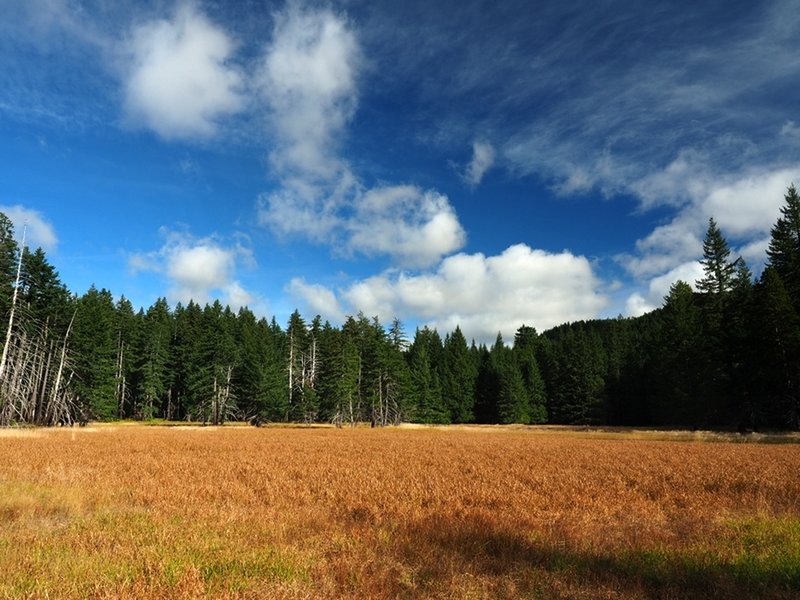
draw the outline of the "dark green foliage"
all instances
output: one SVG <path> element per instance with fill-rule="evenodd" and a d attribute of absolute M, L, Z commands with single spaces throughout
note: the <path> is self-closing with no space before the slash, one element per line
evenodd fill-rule
<path fill-rule="evenodd" d="M 789 293 L 775 267 L 768 267 L 764 273 L 756 296 L 757 313 L 759 317 L 758 328 L 761 334 L 757 346 L 761 360 L 762 370 L 756 374 L 763 401 L 760 408 L 768 424 L 779 425 L 787 425 L 795 429 L 800 428 L 800 320 Z"/>
<path fill-rule="evenodd" d="M 14 237 L 14 230 L 13 225 L 5 214 L 0 213 L 0 316 L 5 317 L 11 306 L 11 300 L 13 292 L 13 287 L 16 276 L 19 249 Z M 0 330 L 4 335 L 7 324 L 4 318 Z"/>
<path fill-rule="evenodd" d="M 107 289 L 98 290 L 93 286 L 77 301 L 75 317 L 70 346 L 73 352 L 75 371 L 74 386 L 80 400 L 90 417 L 100 419 L 110 419 L 116 417 L 118 413 L 116 394 L 115 365 L 117 342 L 115 331 L 116 314 L 112 295 Z"/>
<path fill-rule="evenodd" d="M 768 265 L 772 267 L 783 282 L 796 309 L 800 309 L 800 197 L 794 184 L 791 184 L 784 197 L 785 203 L 781 210 L 781 216 L 772 229 L 770 243 L 767 251 Z"/>
<path fill-rule="evenodd" d="M 442 399 L 449 412 L 451 423 L 468 423 L 474 420 L 474 414 L 476 367 L 470 355 L 466 340 L 458 325 L 453 333 L 445 337 L 442 358 L 441 378 L 442 386 Z"/>
<path fill-rule="evenodd" d="M 546 355 L 548 360 L 547 369 L 549 376 L 547 383 L 550 403 L 549 413 L 554 421 L 562 423 L 585 424 L 603 422 L 605 391 L 604 387 L 605 355 L 598 332 L 584 323 L 579 323 L 572 327 L 568 326 L 551 338 L 551 347 Z"/>
<path fill-rule="evenodd" d="M 527 395 L 527 422 L 536 423 L 545 423 L 548 419 L 546 404 L 546 396 L 544 384 L 536 357 L 538 341 L 538 335 L 534 327 L 522 326 L 518 330 L 515 336 L 513 349 L 514 361 L 520 372 Z"/>
<path fill-rule="evenodd" d="M 741 257 L 733 261 L 726 239 L 711 218 L 703 247 L 703 277 L 696 282 L 697 292 L 680 280 L 671 287 L 662 308 L 635 319 L 606 319 L 560 325 L 539 335 L 532 327 L 520 326 L 510 347 L 499 334 L 492 348 L 468 344 L 459 326 L 442 339 L 436 329 L 418 328 L 410 346 L 397 318 L 386 330 L 376 317 L 350 316 L 339 329 L 316 317 L 308 322 L 295 310 L 283 332 L 275 320 L 259 319 L 246 307 L 236 314 L 218 302 L 203 307 L 193 302 L 171 310 L 164 298 L 135 314 L 130 302 L 93 287 L 79 299 L 71 297 L 41 249 L 23 254 L 18 301 L 20 338 L 52 358 L 41 369 L 54 369 L 70 319 L 75 316 L 64 377 L 86 414 L 97 419 L 118 417 L 192 419 L 219 424 L 230 418 L 245 418 L 255 423 L 282 420 L 387 425 L 409 420 L 427 423 L 556 423 L 739 428 L 800 428 L 800 198 L 792 185 L 770 239 L 767 267 L 757 283 Z M 0 306 L 8 313 L 19 254 L 9 220 L 0 213 Z"/>
<path fill-rule="evenodd" d="M 703 244 L 703 258 L 701 262 L 704 272 L 704 277 L 696 282 L 698 291 L 718 297 L 729 291 L 733 284 L 735 269 L 734 265 L 729 261 L 730 250 L 726 241 L 713 218 L 710 218 L 706 235 Z"/>
<path fill-rule="evenodd" d="M 700 391 L 703 380 L 703 326 L 702 315 L 693 291 L 687 283 L 680 280 L 671 286 L 669 294 L 666 298 L 662 315 L 660 339 L 663 343 L 657 367 L 658 378 L 662 383 L 662 392 L 654 404 L 653 411 L 655 421 L 678 426 L 698 426 L 704 420 L 705 408 L 702 404 L 703 397 Z"/>
<path fill-rule="evenodd" d="M 139 321 L 139 342 L 137 348 L 138 362 L 136 366 L 138 387 L 138 401 L 134 408 L 134 415 L 138 418 L 149 419 L 164 414 L 160 411 L 162 401 L 166 401 L 170 382 L 170 352 L 172 340 L 172 319 L 166 299 L 160 298 L 151 306 Z M 173 412 L 169 408 L 164 412 Z"/>
<path fill-rule="evenodd" d="M 442 392 L 439 370 L 435 359 L 442 356 L 443 351 L 440 338 L 436 332 L 426 327 L 422 329 L 417 329 L 414 341 L 409 349 L 408 358 L 412 385 L 413 401 L 412 418 L 417 421 L 425 423 L 447 423 L 450 419 L 450 412 L 444 402 Z"/>

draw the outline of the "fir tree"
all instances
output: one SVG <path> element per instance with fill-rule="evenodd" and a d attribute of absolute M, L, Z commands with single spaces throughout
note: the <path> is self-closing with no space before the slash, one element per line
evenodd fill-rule
<path fill-rule="evenodd" d="M 794 184 L 790 184 L 784 197 L 786 203 L 780 209 L 781 215 L 771 230 L 771 237 L 767 252 L 768 264 L 782 280 L 789 294 L 796 309 L 800 309 L 800 197 Z"/>
<path fill-rule="evenodd" d="M 703 244 L 703 258 L 700 262 L 703 267 L 704 275 L 696 284 L 698 291 L 716 296 L 720 296 L 731 289 L 734 281 L 735 267 L 729 260 L 730 250 L 726 241 L 713 218 L 710 218 L 705 238 Z"/>
<path fill-rule="evenodd" d="M 443 349 L 442 382 L 442 398 L 450 413 L 450 418 L 453 423 L 467 423 L 474 420 L 475 385 L 477 373 L 469 353 L 466 340 L 460 328 L 457 325 L 452 334 L 446 336 Z"/>

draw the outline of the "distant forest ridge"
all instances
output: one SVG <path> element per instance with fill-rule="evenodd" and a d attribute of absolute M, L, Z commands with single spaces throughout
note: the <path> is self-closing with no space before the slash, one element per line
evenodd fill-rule
<path fill-rule="evenodd" d="M 335 327 L 317 317 L 308 322 L 296 310 L 283 328 L 274 320 L 258 319 L 247 307 L 235 312 L 217 302 L 203 306 L 191 302 L 171 308 L 163 297 L 138 313 L 124 296 L 116 302 L 110 291 L 93 287 L 78 298 L 65 287 L 42 249 L 20 251 L 10 220 L 0 212 L 0 334 L 4 343 L 0 360 L 0 425 L 25 424 L 49 425 L 118 418 L 188 420 L 217 424 L 236 418 L 258 423 L 275 421 L 392 424 L 407 421 L 426 423 L 550 423 L 755 429 L 800 427 L 800 197 L 792 184 L 771 234 L 764 271 L 756 282 L 741 256 L 735 258 L 714 219 L 710 219 L 703 247 L 703 277 L 692 285 L 681 280 L 672 285 L 662 307 L 641 317 L 585 321 L 561 325 L 543 333 L 523 324 L 508 347 L 499 335 L 493 346 L 469 344 L 459 327 L 443 336 L 427 327 L 415 330 L 411 340 L 398 320 L 386 325 L 360 314 Z"/>

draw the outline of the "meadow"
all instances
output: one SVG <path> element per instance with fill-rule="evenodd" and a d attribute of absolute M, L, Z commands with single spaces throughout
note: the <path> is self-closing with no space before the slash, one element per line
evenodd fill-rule
<path fill-rule="evenodd" d="M 0 430 L 0 598 L 728 598 L 732 597 L 793 598 L 800 596 L 800 445 L 750 437 L 636 432 L 585 432 L 555 428 L 445 427 L 335 429 L 323 427 L 173 427 L 120 424 L 81 428 Z"/>

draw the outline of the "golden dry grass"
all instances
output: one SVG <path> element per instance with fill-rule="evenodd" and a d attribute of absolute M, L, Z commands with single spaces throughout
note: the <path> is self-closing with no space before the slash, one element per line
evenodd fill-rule
<path fill-rule="evenodd" d="M 710 598 L 747 597 L 792 598 L 800 596 L 800 446 L 664 441 L 657 434 L 589 433 L 548 429 L 458 428 L 343 429 L 317 428 L 187 428 L 108 426 L 92 430 L 45 430 L 35 435 L 0 436 L 0 597 L 17 598 L 513 598 Z"/>

